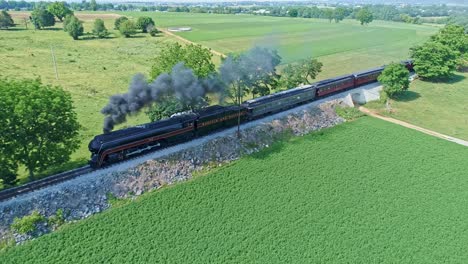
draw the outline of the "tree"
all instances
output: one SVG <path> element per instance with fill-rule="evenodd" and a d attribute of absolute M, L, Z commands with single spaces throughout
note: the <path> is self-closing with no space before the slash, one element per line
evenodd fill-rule
<path fill-rule="evenodd" d="M 385 67 L 385 68 L 377 80 L 383 85 L 383 90 L 388 97 L 393 98 L 397 95 L 404 91 L 408 90 L 410 82 L 409 81 L 409 73 L 405 66 L 399 63 L 393 63 Z"/>
<path fill-rule="evenodd" d="M 361 25 L 366 25 L 372 22 L 374 18 L 373 15 L 373 13 L 366 7 L 361 9 L 360 9 L 358 13 L 356 14 L 356 18 L 359 22 L 360 20 Z"/>
<path fill-rule="evenodd" d="M 125 21 L 128 21 L 128 18 L 124 16 L 120 16 L 122 17 L 117 18 L 114 23 L 115 29 L 118 30 L 119 30 L 120 24 Z"/>
<path fill-rule="evenodd" d="M 164 47 L 156 58 L 150 72 L 150 77 L 153 79 L 165 72 L 170 72 L 173 67 L 179 62 L 183 62 L 185 66 L 191 68 L 198 77 L 206 77 L 215 71 L 215 66 L 211 59 L 213 55 L 210 50 L 199 45 L 190 44 L 184 47 L 178 43 L 171 43 Z"/>
<path fill-rule="evenodd" d="M 84 23 L 74 16 L 69 16 L 69 19 L 65 19 L 67 20 L 64 30 L 69 33 L 69 34 L 74 40 L 78 40 L 78 37 L 83 35 L 84 31 L 83 24 Z"/>
<path fill-rule="evenodd" d="M 332 9 L 330 8 L 328 8 L 323 11 L 325 16 L 329 21 L 331 23 L 334 18 L 334 13 Z"/>
<path fill-rule="evenodd" d="M 340 22 L 341 21 L 345 18 L 347 14 L 346 13 L 346 9 L 342 7 L 339 7 L 335 9 L 333 13 L 333 17 L 336 23 Z"/>
<path fill-rule="evenodd" d="M 119 31 L 124 37 L 128 38 L 137 33 L 135 23 L 129 20 L 125 20 L 127 21 L 123 21 L 119 26 Z"/>
<path fill-rule="evenodd" d="M 150 77 L 154 79 L 164 72 L 171 72 L 172 68 L 178 63 L 183 62 L 186 67 L 191 68 L 196 76 L 200 78 L 207 77 L 215 72 L 215 66 L 212 60 L 212 54 L 209 49 L 204 48 L 200 45 L 191 44 L 184 47 L 177 43 L 171 43 L 164 47 L 156 58 L 150 72 Z M 173 97 L 168 97 L 161 103 L 153 104 L 146 113 L 151 120 L 154 121 L 169 117 L 175 113 L 189 110 L 189 107 L 183 105 Z"/>
<path fill-rule="evenodd" d="M 304 59 L 300 61 L 296 64 L 289 64 L 284 68 L 282 76 L 282 86 L 287 89 L 289 88 L 296 87 L 300 85 L 307 84 L 311 83 L 321 71 L 323 64 L 316 59 L 308 58 L 309 59 Z"/>
<path fill-rule="evenodd" d="M 94 23 L 93 32 L 93 34 L 99 38 L 105 38 L 107 35 L 108 37 L 108 32 L 106 28 L 103 20 L 101 19 L 96 19 Z"/>
<path fill-rule="evenodd" d="M 29 176 L 32 180 L 35 173 L 46 169 L 53 165 L 60 164 L 68 161 L 71 153 L 79 147 L 78 136 L 79 125 L 73 108 L 70 94 L 57 87 L 43 85 L 37 80 L 0 80 L 0 86 L 1 108 L 4 113 L 0 115 L 0 129 L 4 130 L 0 135 L 2 143 L 7 142 L 8 149 L 12 150 L 10 159 L 24 165 L 29 172 Z"/>
<path fill-rule="evenodd" d="M 298 10 L 294 8 L 292 10 L 291 8 L 288 12 L 289 16 L 292 17 L 297 17 L 298 15 Z"/>
<path fill-rule="evenodd" d="M 48 11 L 44 8 L 38 8 L 34 10 L 33 10 L 31 14 L 31 21 L 34 25 L 36 29 L 40 29 L 46 27 L 54 26 L 55 22 L 54 15 Z"/>
<path fill-rule="evenodd" d="M 468 51 L 468 36 L 465 32 L 464 27 L 458 25 L 450 24 L 441 29 L 437 34 L 432 36 L 431 40 L 435 41 L 447 46 L 453 50 L 457 51 L 462 54 Z"/>
<path fill-rule="evenodd" d="M 3 9 L 0 13 L 0 28 L 6 28 L 14 26 L 14 22 L 9 13 L 4 10 Z"/>
<path fill-rule="evenodd" d="M 221 79 L 230 87 L 229 96 L 239 104 L 245 95 L 249 93 L 254 97 L 257 95 L 266 95 L 270 93 L 271 89 L 275 88 L 279 76 L 276 72 L 276 67 L 281 62 L 281 58 L 278 54 L 276 50 L 272 50 L 265 48 L 255 47 L 248 51 L 237 55 L 229 55 L 223 62 L 219 69 Z"/>
<path fill-rule="evenodd" d="M 458 52 L 440 43 L 432 41 L 429 41 L 422 45 L 411 48 L 411 56 L 414 61 L 414 68 L 416 72 L 420 77 L 428 79 L 441 79 L 450 77 L 453 73 L 457 66 L 458 62 Z"/>
<path fill-rule="evenodd" d="M 177 99 L 173 97 L 169 97 L 165 100 L 160 102 L 161 103 L 153 104 L 146 112 L 146 113 L 149 118 L 152 122 L 166 118 L 169 118 L 172 114 L 180 112 L 182 112 L 189 109 L 184 109 L 184 108 Z"/>
<path fill-rule="evenodd" d="M 143 33 L 147 33 L 148 27 L 154 27 L 155 23 L 152 19 L 153 18 L 142 16 L 144 17 L 139 17 L 136 24 L 137 28 L 139 28 Z"/>
<path fill-rule="evenodd" d="M 47 10 L 54 15 L 61 21 L 68 15 L 73 15 L 73 13 L 69 8 L 65 6 L 65 2 L 55 2 L 49 5 L 48 4 Z"/>
<path fill-rule="evenodd" d="M 92 11 L 96 11 L 97 9 L 97 5 L 96 0 L 91 0 L 90 3 L 90 8 Z"/>

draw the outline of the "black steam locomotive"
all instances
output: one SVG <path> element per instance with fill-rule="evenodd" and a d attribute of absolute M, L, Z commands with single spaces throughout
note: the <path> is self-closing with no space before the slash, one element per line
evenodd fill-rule
<path fill-rule="evenodd" d="M 89 149 L 91 153 L 90 165 L 95 168 L 118 162 L 145 152 L 162 148 L 203 136 L 218 130 L 235 126 L 240 121 L 241 123 L 288 109 L 301 104 L 326 97 L 346 90 L 355 88 L 375 81 L 385 67 L 379 67 L 365 71 L 333 78 L 269 95 L 246 101 L 239 106 L 210 106 L 195 112 L 172 117 L 164 120 L 115 131 L 97 136 L 89 143 Z M 409 71 L 413 71 L 413 64 L 411 60 L 402 62 Z"/>

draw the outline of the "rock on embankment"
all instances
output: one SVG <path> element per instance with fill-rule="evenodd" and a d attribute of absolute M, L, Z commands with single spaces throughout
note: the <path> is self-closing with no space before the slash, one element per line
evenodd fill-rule
<path fill-rule="evenodd" d="M 137 196 L 145 192 L 170 184 L 190 179 L 193 173 L 209 166 L 219 166 L 224 163 L 235 160 L 244 155 L 258 151 L 269 146 L 285 133 L 292 133 L 296 135 L 302 135 L 320 129 L 333 126 L 344 121 L 334 112 L 334 106 L 344 102 L 340 99 L 321 103 L 317 102 L 279 115 L 273 119 L 256 121 L 242 129 L 242 136 L 239 141 L 234 130 L 220 132 L 219 135 L 203 142 L 158 158 L 148 160 L 131 168 L 116 172 L 108 172 L 90 176 L 86 175 L 73 180 L 0 203 L 0 240 L 6 238 L 14 218 L 27 215 L 36 210 L 46 217 L 53 215 L 58 209 L 64 209 L 66 221 L 85 218 L 93 214 L 101 212 L 109 207 L 108 196 L 122 197 Z M 18 242 L 23 241 L 26 237 L 16 235 L 14 239 Z"/>

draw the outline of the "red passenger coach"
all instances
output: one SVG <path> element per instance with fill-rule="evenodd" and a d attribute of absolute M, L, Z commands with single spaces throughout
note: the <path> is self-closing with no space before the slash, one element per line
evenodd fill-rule
<path fill-rule="evenodd" d="M 326 80 L 315 83 L 315 85 L 317 89 L 317 96 L 319 97 L 334 93 L 354 88 L 354 76 L 352 75 L 344 75 L 346 76 L 342 76 L 331 79 Z"/>
<path fill-rule="evenodd" d="M 384 69 L 384 67 L 380 67 L 373 69 L 364 71 L 362 72 L 354 73 L 354 86 L 356 87 L 377 81 L 378 76 L 381 74 Z"/>

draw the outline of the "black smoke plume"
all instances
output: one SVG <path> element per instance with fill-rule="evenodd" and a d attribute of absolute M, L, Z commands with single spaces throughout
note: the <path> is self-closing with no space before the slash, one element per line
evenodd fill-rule
<path fill-rule="evenodd" d="M 104 133 L 110 132 L 116 125 L 125 122 L 128 115 L 137 114 L 142 108 L 161 101 L 170 96 L 174 96 L 180 103 L 193 109 L 198 105 L 205 103 L 205 99 L 208 94 L 219 94 L 222 99 L 226 85 L 214 75 L 203 79 L 197 78 L 191 69 L 185 67 L 183 63 L 179 63 L 175 65 L 170 73 L 164 73 L 160 75 L 152 82 L 148 83 L 144 75 L 140 74 L 135 75 L 131 82 L 127 93 L 114 95 L 110 97 L 109 102 L 100 112 L 105 115 L 104 126 Z"/>

